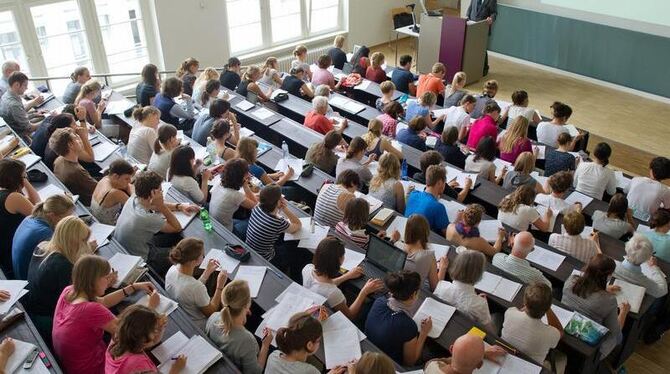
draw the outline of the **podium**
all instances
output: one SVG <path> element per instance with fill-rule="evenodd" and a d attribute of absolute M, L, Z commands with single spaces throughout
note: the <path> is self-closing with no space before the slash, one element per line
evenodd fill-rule
<path fill-rule="evenodd" d="M 473 22 L 463 18 L 452 16 L 429 16 L 422 14 L 419 38 L 418 57 L 418 64 L 417 68 L 420 73 L 430 73 L 433 63 L 440 62 L 446 66 L 445 80 L 450 81 L 456 72 L 463 71 L 467 74 L 467 84 L 480 80 L 483 76 L 484 61 L 488 42 L 489 26 L 485 21 Z"/>

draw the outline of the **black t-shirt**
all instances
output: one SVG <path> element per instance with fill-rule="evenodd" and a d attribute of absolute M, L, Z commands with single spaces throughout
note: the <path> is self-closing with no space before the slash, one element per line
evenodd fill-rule
<path fill-rule="evenodd" d="M 301 87 L 303 86 L 304 82 L 298 78 L 292 75 L 288 75 L 290 76 L 285 77 L 281 86 L 281 88 L 291 94 L 299 97 L 303 97 L 300 91 Z"/>
<path fill-rule="evenodd" d="M 435 146 L 435 150 L 441 154 L 444 159 L 444 161 L 457 167 L 463 169 L 465 168 L 465 161 L 467 157 L 460 149 L 457 145 L 449 145 L 442 143 L 440 139 L 438 139 Z"/>
<path fill-rule="evenodd" d="M 72 283 L 71 279 L 73 266 L 62 254 L 56 252 L 46 258 L 37 256 L 33 253 L 28 271 L 28 292 L 22 301 L 28 312 L 44 316 L 53 316 L 60 295 L 65 287 Z"/>
<path fill-rule="evenodd" d="M 151 105 L 151 98 L 153 98 L 157 95 L 158 91 L 155 86 L 142 82 L 137 85 L 136 90 L 136 98 L 139 105 L 143 107 Z"/>
<path fill-rule="evenodd" d="M 332 47 L 328 52 L 328 54 L 331 58 L 333 66 L 338 69 L 342 69 L 347 60 L 347 57 L 345 52 L 339 48 L 335 47 Z"/>
<path fill-rule="evenodd" d="M 232 71 L 228 70 L 225 70 L 222 75 L 221 73 L 220 80 L 220 84 L 224 87 L 230 90 L 234 91 L 237 87 L 241 81 L 241 77 L 236 73 Z"/>

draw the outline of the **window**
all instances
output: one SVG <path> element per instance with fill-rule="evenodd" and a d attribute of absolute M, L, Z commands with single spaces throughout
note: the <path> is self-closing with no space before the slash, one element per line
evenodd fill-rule
<path fill-rule="evenodd" d="M 0 53 L 1 51 L 3 61 L 8 60 L 14 60 L 18 61 L 24 71 L 27 71 L 28 67 L 22 46 L 16 27 L 12 13 L 8 11 L 0 12 Z"/>
<path fill-rule="evenodd" d="M 270 2 L 270 8 L 272 36 L 273 43 L 284 41 L 296 38 L 302 36 L 301 23 L 301 0 L 275 0 Z"/>
<path fill-rule="evenodd" d="M 339 24 L 339 0 L 310 0 L 311 4 L 310 21 L 310 31 L 311 33 L 335 30 Z"/>
<path fill-rule="evenodd" d="M 227 0 L 226 5 L 229 35 L 229 40 L 231 53 L 237 53 L 258 48 L 263 45 L 263 32 L 261 22 L 261 13 L 260 0 Z"/>

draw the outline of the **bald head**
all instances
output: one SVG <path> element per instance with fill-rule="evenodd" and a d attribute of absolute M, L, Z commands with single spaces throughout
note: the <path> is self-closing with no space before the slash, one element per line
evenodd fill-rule
<path fill-rule="evenodd" d="M 471 334 L 465 334 L 457 339 L 452 346 L 451 349 L 452 356 L 451 365 L 454 370 L 460 373 L 471 373 L 482 365 L 485 352 L 485 347 L 482 338 Z"/>
<path fill-rule="evenodd" d="M 2 73 L 5 78 L 8 78 L 12 73 L 16 71 L 20 71 L 20 68 L 19 63 L 13 60 L 6 60 L 2 65 Z"/>
<path fill-rule="evenodd" d="M 512 251 L 512 255 L 521 259 L 525 259 L 528 254 L 533 250 L 534 246 L 534 239 L 531 233 L 526 231 L 522 231 L 515 235 L 514 240 Z"/>

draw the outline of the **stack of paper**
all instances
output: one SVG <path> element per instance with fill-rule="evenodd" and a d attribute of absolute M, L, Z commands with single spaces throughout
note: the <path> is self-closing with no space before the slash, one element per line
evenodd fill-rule
<path fill-rule="evenodd" d="M 567 325 L 574 316 L 574 312 L 552 304 L 551 309 L 557 317 L 563 328 Z M 548 324 L 546 315 L 540 320 L 546 324 Z"/>
<path fill-rule="evenodd" d="M 615 171 L 615 174 L 617 182 L 617 187 L 623 189 L 621 190 L 627 191 L 630 186 L 632 179 L 628 178 L 629 177 L 624 176 L 622 171 Z"/>
<path fill-rule="evenodd" d="M 498 220 L 484 220 L 480 222 L 479 227 L 480 236 L 485 239 L 489 242 L 495 242 L 498 238 L 498 232 L 501 227 L 502 229 L 502 223 Z"/>
<path fill-rule="evenodd" d="M 250 102 L 246 100 L 243 100 L 241 101 L 235 105 L 235 107 L 243 111 L 246 111 L 254 107 L 255 105 Z"/>
<path fill-rule="evenodd" d="M 108 225 L 97 222 L 95 222 L 90 226 L 91 234 L 91 238 L 97 241 L 98 248 L 108 243 L 107 239 L 115 229 L 115 226 Z"/>
<path fill-rule="evenodd" d="M 477 177 L 478 174 L 474 173 L 466 173 L 450 166 L 446 166 L 447 172 L 447 183 L 452 182 L 450 181 L 456 180 L 460 188 L 463 188 L 465 186 L 465 182 L 468 177 L 472 180 L 472 186 L 474 187 L 476 183 Z"/>
<path fill-rule="evenodd" d="M 225 270 L 228 274 L 232 274 L 239 265 L 240 261 L 229 256 L 223 250 L 212 248 L 207 254 L 201 264 L 199 269 L 205 269 L 211 258 L 219 262 L 219 267 L 216 269 L 220 271 Z"/>
<path fill-rule="evenodd" d="M 509 171 L 513 169 L 513 166 L 511 162 L 505 161 L 501 159 L 495 159 L 493 162 L 496 168 L 496 172 L 495 173 L 496 177 L 500 177 L 502 174 L 504 168 L 505 168 Z"/>
<path fill-rule="evenodd" d="M 370 211 L 371 213 L 376 211 L 377 210 L 382 207 L 383 203 L 382 201 L 372 196 L 364 194 L 356 190 L 355 195 L 356 197 L 365 199 L 369 204 L 370 206 Z"/>
<path fill-rule="evenodd" d="M 449 222 L 453 223 L 457 221 L 458 212 L 465 209 L 464 205 L 454 200 L 450 200 L 440 199 L 439 202 L 446 208 L 448 217 L 449 218 Z"/>
<path fill-rule="evenodd" d="M 429 317 L 432 317 L 432 327 L 428 335 L 430 338 L 438 338 L 455 312 L 456 308 L 452 306 L 442 303 L 432 298 L 427 297 L 416 312 L 413 319 L 420 330 L 421 325 L 421 321 Z"/>
<path fill-rule="evenodd" d="M 634 313 L 638 313 L 646 291 L 645 287 L 638 286 L 623 280 L 619 279 L 615 279 L 613 284 L 620 287 L 621 291 L 617 292 L 616 296 L 618 305 L 625 301 L 630 304 L 630 311 Z"/>
<path fill-rule="evenodd" d="M 31 167 L 41 160 L 40 156 L 38 156 L 32 153 L 28 153 L 16 159 L 26 164 L 26 169 L 32 168 Z"/>
<path fill-rule="evenodd" d="M 289 179 L 292 181 L 298 180 L 302 172 L 304 164 L 304 160 L 296 158 L 281 158 L 275 167 L 275 170 L 282 172 L 286 174 L 288 172 L 288 168 L 291 167 L 293 170 L 293 176 Z"/>
<path fill-rule="evenodd" d="M 407 222 L 407 218 L 400 216 L 396 216 L 386 230 L 386 232 L 389 237 L 392 235 L 393 231 L 397 230 L 400 234 L 401 239 L 404 238 L 405 234 L 405 227 Z"/>
<path fill-rule="evenodd" d="M 127 278 L 131 272 L 133 272 L 143 261 L 142 257 L 129 255 L 120 253 L 115 253 L 113 257 L 108 260 L 110 265 L 113 270 L 118 272 L 118 276 L 117 281 L 113 286 L 118 289 L 121 285 L 126 283 Z"/>
<path fill-rule="evenodd" d="M 264 120 L 273 116 L 275 114 L 269 110 L 265 108 L 261 108 L 252 112 L 251 111 L 251 115 L 259 119 L 260 120 Z"/>
<path fill-rule="evenodd" d="M 361 355 L 361 350 L 360 343 L 355 342 L 358 338 L 358 330 L 355 326 L 346 328 L 323 330 L 323 340 L 326 368 L 331 369 L 337 366 L 347 365 L 350 362 L 360 359 Z"/>
<path fill-rule="evenodd" d="M 9 311 L 20 298 L 28 292 L 25 288 L 29 282 L 21 280 L 0 280 L 0 289 L 6 291 L 10 294 L 10 298 L 4 302 L 0 302 L 0 315 L 6 315 Z"/>
<path fill-rule="evenodd" d="M 245 280 L 248 284 L 250 289 L 251 297 L 253 298 L 257 297 L 264 279 L 267 267 L 263 266 L 239 266 L 239 267 L 234 279 Z"/>
<path fill-rule="evenodd" d="M 154 356 L 160 355 L 163 359 L 158 367 L 160 373 L 169 373 L 175 361 L 171 358 L 181 355 L 187 356 L 186 367 L 181 371 L 185 373 L 203 373 L 211 366 L 223 357 L 222 353 L 205 340 L 201 335 L 194 335 L 183 345 L 177 345 L 183 341 L 181 337 L 172 341 L 170 347 L 165 347 L 157 353 L 154 352 L 167 343 L 171 338 L 160 346 L 153 350 Z M 169 349 L 169 353 L 165 354 Z M 181 335 L 181 332 L 176 333 Z"/>
<path fill-rule="evenodd" d="M 178 308 L 178 303 L 175 301 L 161 294 L 159 294 L 160 299 L 158 307 L 156 308 L 156 312 L 166 315 L 170 314 Z M 150 295 L 145 295 L 135 303 L 141 305 L 148 307 Z"/>
<path fill-rule="evenodd" d="M 342 263 L 341 268 L 347 271 L 350 271 L 358 266 L 362 263 L 365 258 L 365 253 L 363 253 L 346 248 L 345 249 L 344 262 Z"/>
<path fill-rule="evenodd" d="M 14 345 L 14 351 L 9 357 L 3 369 L 8 373 L 17 373 L 30 372 L 32 373 L 35 368 L 33 370 L 27 371 L 24 369 L 19 370 L 30 354 L 34 350 L 38 349 L 38 347 L 31 343 L 25 342 L 17 339 L 13 339 Z M 41 360 L 36 357 L 36 361 L 40 362 Z M 47 372 L 51 372 L 48 369 Z"/>
<path fill-rule="evenodd" d="M 535 245 L 534 250 L 529 253 L 526 258 L 527 260 L 550 270 L 555 271 L 558 269 L 565 259 L 567 257 Z"/>
<path fill-rule="evenodd" d="M 486 293 L 496 296 L 510 302 L 514 299 L 519 290 L 523 287 L 521 284 L 488 272 L 484 272 L 481 279 L 475 284 L 475 288 Z"/>
<path fill-rule="evenodd" d="M 568 204 L 574 204 L 578 202 L 582 204 L 582 208 L 586 208 L 594 199 L 593 198 L 586 195 L 577 191 L 573 191 L 565 200 Z"/>
<path fill-rule="evenodd" d="M 280 303 L 287 297 L 291 300 L 298 298 L 302 298 L 307 299 L 311 301 L 312 305 L 322 305 L 326 302 L 326 298 L 321 295 L 314 292 L 294 282 L 292 282 L 281 294 L 277 296 L 275 300 Z"/>
<path fill-rule="evenodd" d="M 45 201 L 48 198 L 55 195 L 64 195 L 70 197 L 75 204 L 78 200 L 79 195 L 72 196 L 65 192 L 64 190 L 53 184 L 50 184 L 37 191 L 41 201 Z"/>
<path fill-rule="evenodd" d="M 273 331 L 276 331 L 280 328 L 288 326 L 288 323 L 291 317 L 297 313 L 304 312 L 315 304 L 311 299 L 300 296 L 296 294 L 291 294 L 290 297 L 284 297 L 281 302 L 280 302 L 269 310 L 262 316 L 265 323 L 265 327 Z"/>

